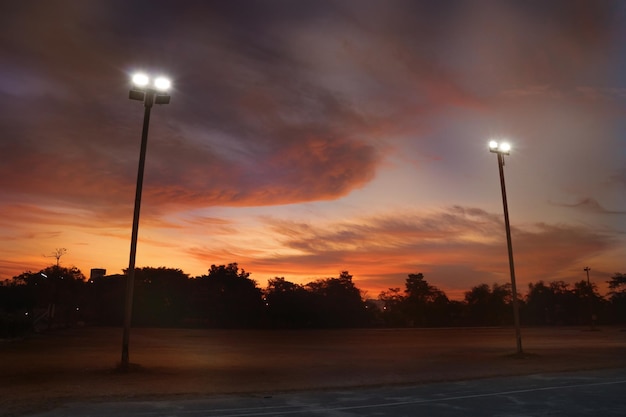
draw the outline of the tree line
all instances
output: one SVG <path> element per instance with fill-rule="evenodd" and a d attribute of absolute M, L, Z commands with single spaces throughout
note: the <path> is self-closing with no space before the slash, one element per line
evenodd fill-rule
<path fill-rule="evenodd" d="M 315 280 L 305 284 L 296 284 L 281 277 L 271 278 L 263 289 L 236 262 L 226 265 L 212 265 L 207 274 L 192 278 L 178 268 L 136 268 L 133 310 L 133 326 L 154 327 L 262 328 L 420 327 L 469 326 L 503 326 L 512 324 L 512 298 L 510 284 L 479 284 L 466 291 L 462 301 L 450 300 L 443 291 L 428 283 L 423 274 L 408 274 L 404 289 L 392 288 L 380 293 L 377 299 L 364 299 L 362 291 L 356 287 L 348 271 L 342 271 L 339 276 Z M 0 283 L 0 337 L 7 337 L 36 329 L 75 325 L 79 323 L 106 326 L 120 326 L 123 320 L 126 274 L 86 278 L 79 269 L 62 267 L 57 264 L 35 273 L 29 271 Z M 519 298 L 522 325 L 558 325 L 613 324 L 626 322 L 626 274 L 617 273 L 608 280 L 610 292 L 606 297 L 600 295 L 595 284 L 582 280 L 571 285 L 562 281 L 530 283 L 526 295 Z"/>

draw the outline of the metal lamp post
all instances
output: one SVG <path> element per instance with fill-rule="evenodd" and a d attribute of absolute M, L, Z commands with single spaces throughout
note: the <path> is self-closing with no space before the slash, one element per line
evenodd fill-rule
<path fill-rule="evenodd" d="M 510 271 L 510 276 L 512 288 L 512 302 L 516 339 L 517 355 L 523 355 L 519 313 L 519 308 L 517 294 L 513 256 L 511 236 L 508 209 L 503 167 L 504 165 L 504 155 L 509 155 L 511 147 L 508 143 L 500 143 L 493 140 L 489 142 L 489 148 L 490 152 L 498 154 L 497 155 L 503 204 L 509 261 Z"/>
<path fill-rule="evenodd" d="M 150 114 L 153 104 L 169 104 L 170 96 L 167 92 L 170 87 L 170 81 L 164 77 L 158 77 L 152 80 L 146 74 L 138 73 L 132 77 L 133 87 L 130 91 L 129 99 L 143 101 L 144 105 L 144 115 L 140 155 L 138 169 L 134 210 L 129 261 L 126 286 L 124 324 L 120 370 L 128 371 L 129 366 L 129 342 L 132 313 L 136 251 L 143 180 Z"/>

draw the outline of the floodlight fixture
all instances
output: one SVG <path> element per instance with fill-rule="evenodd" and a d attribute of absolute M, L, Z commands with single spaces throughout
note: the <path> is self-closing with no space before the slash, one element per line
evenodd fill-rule
<path fill-rule="evenodd" d="M 161 76 L 162 77 L 157 77 L 154 81 L 154 85 L 157 90 L 162 91 L 166 91 L 170 89 L 171 83 L 169 79 Z"/>
<path fill-rule="evenodd" d="M 511 145 L 507 142 L 499 142 L 495 140 L 491 140 L 489 143 L 489 148 L 490 152 L 496 153 L 504 155 L 509 155 L 511 149 Z"/>
<path fill-rule="evenodd" d="M 132 82 L 134 86 L 141 89 L 150 90 L 166 91 L 170 89 L 171 85 L 171 81 L 165 76 L 160 76 L 153 78 L 146 74 L 147 73 L 139 72 L 132 75 Z"/>
<path fill-rule="evenodd" d="M 146 96 L 146 92 L 138 89 L 131 89 L 129 92 L 129 98 L 133 100 L 144 101 Z"/>
<path fill-rule="evenodd" d="M 132 80 L 133 84 L 134 84 L 139 87 L 145 87 L 149 84 L 150 80 L 148 76 L 144 73 L 137 73 L 133 75 Z"/>
<path fill-rule="evenodd" d="M 170 102 L 170 95 L 166 94 L 155 94 L 154 103 L 157 104 L 169 104 Z"/>
<path fill-rule="evenodd" d="M 129 94 L 129 98 L 133 100 L 143 101 L 148 108 L 154 104 L 169 104 L 170 100 L 170 96 L 167 92 L 171 87 L 171 82 L 166 76 L 159 76 L 152 79 L 148 74 L 141 72 L 137 72 L 132 77 L 133 86 L 130 90 Z"/>

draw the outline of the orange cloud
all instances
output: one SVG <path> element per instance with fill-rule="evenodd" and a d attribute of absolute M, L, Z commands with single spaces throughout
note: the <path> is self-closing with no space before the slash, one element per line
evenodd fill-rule
<path fill-rule="evenodd" d="M 445 210 L 424 213 L 416 212 L 405 212 L 319 224 L 266 218 L 269 235 L 278 241 L 278 245 L 269 250 L 238 247 L 219 251 L 196 247 L 188 254 L 207 263 L 220 259 L 224 262 L 238 262 L 258 280 L 281 276 L 303 283 L 319 277 L 334 276 L 341 270 L 349 270 L 355 277 L 355 282 L 373 296 L 390 287 L 402 287 L 408 273 L 424 272 L 430 283 L 448 292 L 450 296 L 462 297 L 463 292 L 480 283 L 509 282 L 506 244 L 501 216 L 480 209 L 455 206 Z M 616 243 L 615 237 L 579 226 L 539 224 L 513 228 L 513 242 L 519 288 L 522 293 L 528 282 L 578 279 L 577 275 L 569 271 L 588 256 L 610 250 Z"/>

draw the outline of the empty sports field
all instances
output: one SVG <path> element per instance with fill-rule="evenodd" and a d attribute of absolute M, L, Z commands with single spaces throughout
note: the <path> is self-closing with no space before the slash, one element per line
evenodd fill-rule
<path fill-rule="evenodd" d="M 131 372 L 124 374 L 114 371 L 121 352 L 121 328 L 83 328 L 60 331 L 15 341 L 0 343 L 0 415 L 15 415 L 56 406 L 68 401 L 97 401 L 146 398 L 185 398 L 226 393 L 245 393 L 265 395 L 281 391 L 417 383 L 572 370 L 626 367 L 626 332 L 619 328 L 605 327 L 592 332 L 587 328 L 535 328 L 522 330 L 525 357 L 515 357 L 514 331 L 508 328 L 311 330 L 307 331 L 269 331 L 170 329 L 133 329 L 131 333 L 130 356 L 133 366 Z"/>

